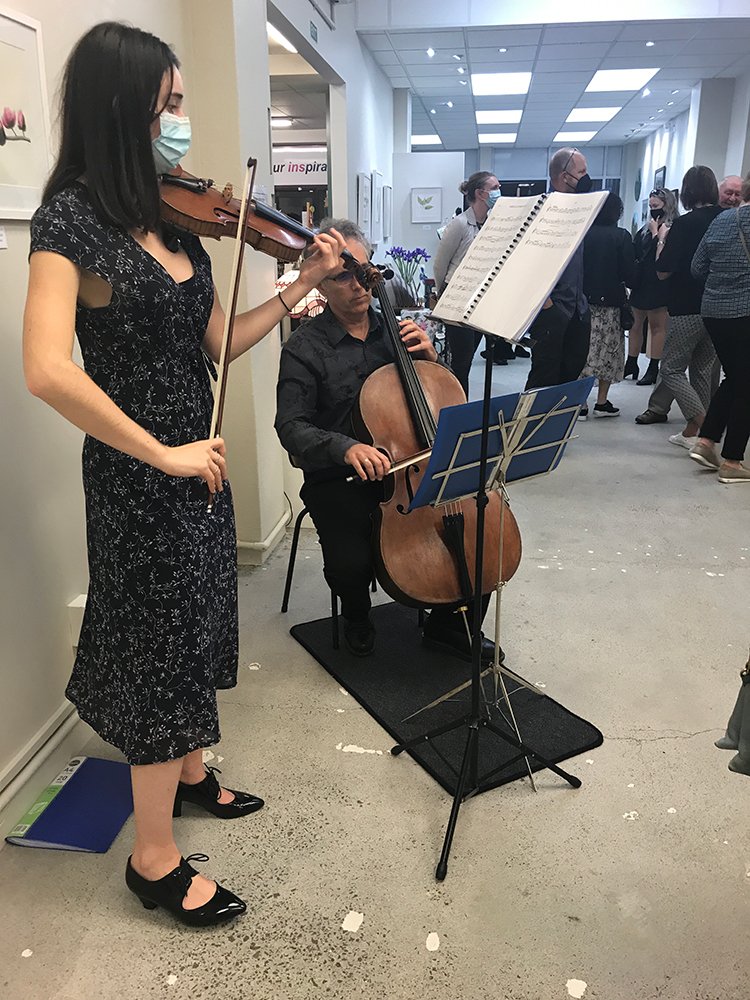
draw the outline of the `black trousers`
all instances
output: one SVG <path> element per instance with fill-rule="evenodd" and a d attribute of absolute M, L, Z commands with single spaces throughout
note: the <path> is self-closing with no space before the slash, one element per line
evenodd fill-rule
<path fill-rule="evenodd" d="M 713 396 L 699 435 L 718 443 L 726 430 L 721 455 L 731 461 L 742 461 L 750 436 L 750 317 L 720 319 L 704 317 L 704 321 L 726 376 Z"/>
<path fill-rule="evenodd" d="M 475 352 L 482 337 L 481 333 L 463 327 L 445 324 L 446 337 L 450 351 L 450 366 L 452 371 L 461 384 L 468 399 L 469 387 L 469 374 Z"/>
<path fill-rule="evenodd" d="M 531 366 L 525 389 L 532 389 L 562 384 L 578 379 L 587 361 L 590 338 L 590 311 L 581 317 L 576 311 L 570 319 L 554 305 L 548 309 L 541 311 L 530 328 L 529 334 L 533 340 Z"/>
<path fill-rule="evenodd" d="M 383 498 L 383 484 L 378 482 L 348 483 L 340 480 L 316 483 L 305 482 L 299 495 L 309 511 L 318 534 L 323 553 L 325 579 L 340 599 L 343 616 L 350 621 L 361 621 L 367 617 L 371 606 L 370 585 L 374 571 L 372 548 L 373 515 Z M 432 627 L 462 631 L 464 626 L 461 617 L 455 614 L 456 605 L 442 605 L 432 610 L 429 621 Z M 489 602 L 489 596 L 483 599 L 483 618 Z M 470 609 L 469 616 L 470 625 L 472 620 Z"/>

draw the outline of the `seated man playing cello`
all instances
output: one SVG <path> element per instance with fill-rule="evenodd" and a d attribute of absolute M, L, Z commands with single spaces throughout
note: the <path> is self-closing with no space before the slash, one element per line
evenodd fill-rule
<path fill-rule="evenodd" d="M 352 411 L 364 381 L 376 370 L 394 361 L 393 350 L 380 316 L 372 306 L 372 293 L 362 287 L 343 263 L 339 272 L 318 283 L 328 302 L 325 310 L 295 331 L 282 350 L 277 396 L 276 430 L 283 446 L 304 473 L 305 480 L 300 495 L 315 524 L 323 551 L 325 579 L 341 601 L 346 646 L 354 656 L 368 656 L 374 651 L 375 630 L 370 618 L 370 583 L 373 577 L 372 531 L 373 515 L 384 497 L 390 462 L 381 451 L 356 439 L 352 427 Z M 426 618 L 422 641 L 470 660 L 470 647 L 464 622 L 455 605 L 439 605 Z M 372 248 L 356 224 L 347 220 L 325 220 L 320 231 L 325 234 L 335 228 L 343 236 L 346 246 L 358 261 L 367 262 Z M 400 337 L 412 357 L 433 362 L 438 358 L 428 335 L 410 319 L 400 323 Z M 495 647 L 483 639 L 482 658 L 491 660 Z M 354 472 L 361 482 L 346 482 Z"/>

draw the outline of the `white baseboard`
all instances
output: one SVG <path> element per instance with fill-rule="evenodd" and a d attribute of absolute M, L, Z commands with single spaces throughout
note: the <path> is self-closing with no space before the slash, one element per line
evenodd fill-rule
<path fill-rule="evenodd" d="M 0 850 L 5 847 L 4 838 L 42 791 L 66 765 L 72 756 L 77 755 L 91 738 L 92 733 L 88 726 L 79 719 L 73 707 L 67 703 L 63 708 L 67 711 L 62 723 L 54 727 L 54 721 L 60 713 L 56 713 L 52 720 L 39 732 L 47 732 L 47 739 L 42 741 L 35 752 L 17 772 L 0 794 Z M 39 743 L 39 735 L 31 743 Z"/>

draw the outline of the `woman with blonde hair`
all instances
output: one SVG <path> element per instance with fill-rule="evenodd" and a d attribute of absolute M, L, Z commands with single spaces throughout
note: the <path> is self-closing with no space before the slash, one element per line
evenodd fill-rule
<path fill-rule="evenodd" d="M 640 385 L 651 385 L 656 383 L 668 327 L 667 290 L 657 277 L 655 262 L 659 229 L 663 226 L 668 229 L 679 214 L 676 200 L 672 192 L 662 187 L 651 191 L 649 198 L 650 219 L 636 235 L 634 242 L 636 262 L 636 269 L 630 296 L 630 303 L 635 321 L 628 337 L 628 355 L 624 372 L 625 379 L 631 376 Z M 650 360 L 646 373 L 639 380 L 638 357 L 641 352 L 646 321 L 648 321 L 648 336 L 647 353 Z"/>

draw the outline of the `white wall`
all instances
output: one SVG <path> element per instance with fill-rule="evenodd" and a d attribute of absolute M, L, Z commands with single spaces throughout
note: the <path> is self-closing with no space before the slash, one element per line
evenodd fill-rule
<path fill-rule="evenodd" d="M 452 218 L 456 207 L 462 207 L 463 200 L 458 188 L 464 177 L 464 154 L 460 152 L 415 152 L 394 155 L 393 214 L 393 236 L 383 247 L 383 251 L 390 245 L 413 249 L 417 247 L 425 248 L 432 258 L 424 265 L 427 275 L 432 275 L 432 264 L 439 242 L 436 231 L 439 226 Z M 427 224 L 415 224 L 411 222 L 411 190 L 415 187 L 436 187 L 442 190 L 442 216 L 439 222 Z M 379 253 L 376 259 L 383 260 L 383 254 Z"/>
<path fill-rule="evenodd" d="M 631 143 L 624 147 L 623 171 L 620 191 L 625 207 L 622 225 L 626 228 L 631 229 L 634 211 L 640 217 L 640 204 L 643 199 L 647 199 L 653 187 L 654 171 L 666 165 L 666 188 L 679 189 L 685 172 L 693 163 L 694 146 L 689 133 L 689 112 L 686 111 L 639 143 Z M 635 184 L 640 170 L 641 184 L 640 198 L 635 198 Z"/>
<path fill-rule="evenodd" d="M 729 134 L 724 171 L 724 175 L 737 174 L 744 177 L 750 169 L 750 72 L 736 79 L 729 128 Z"/>

